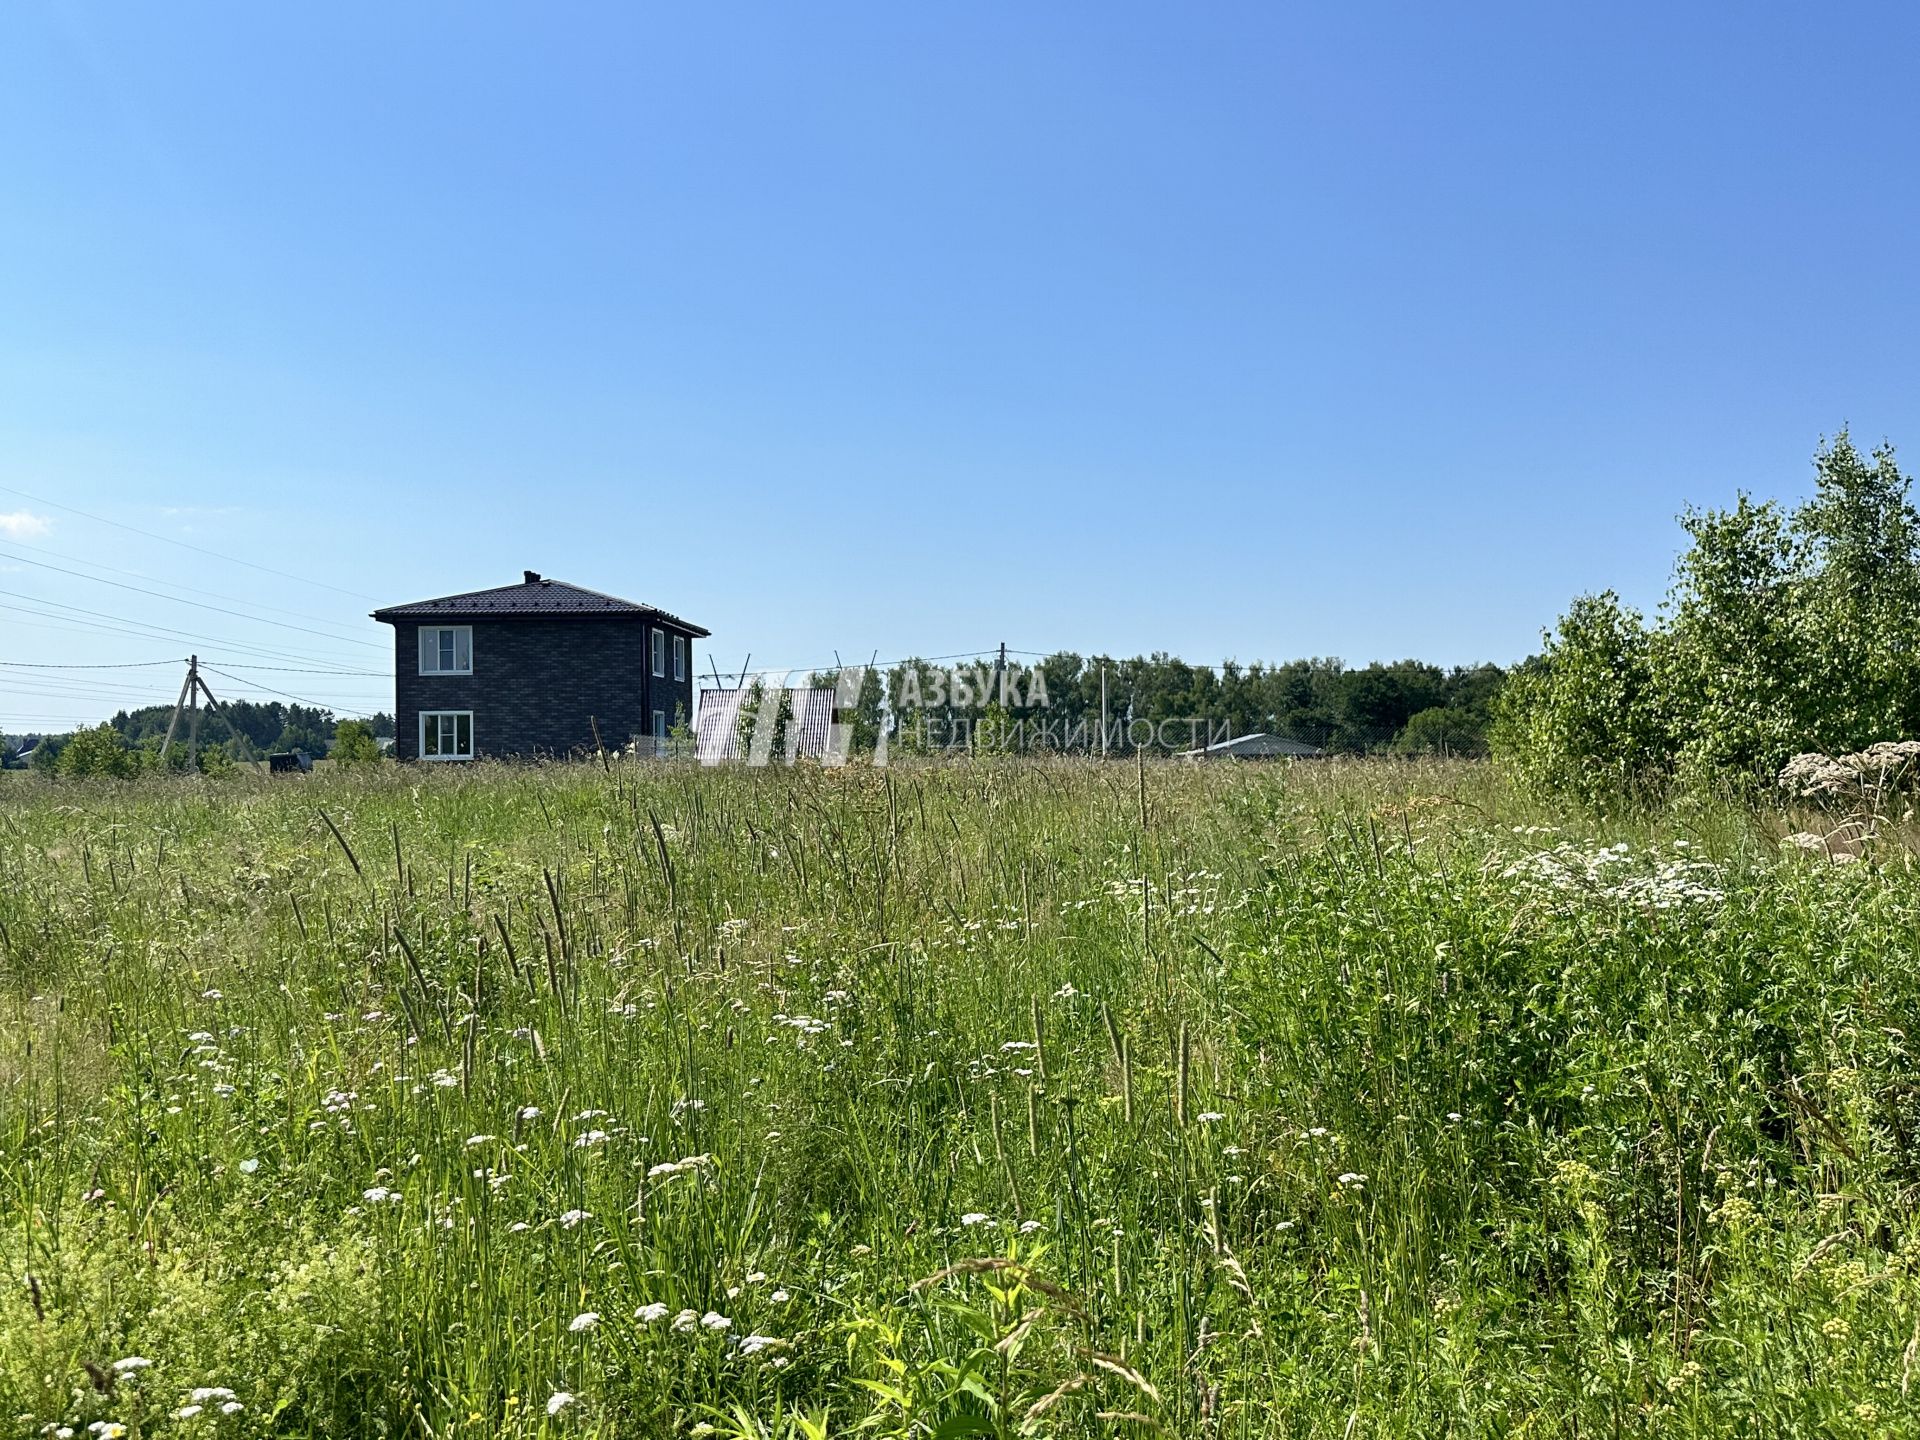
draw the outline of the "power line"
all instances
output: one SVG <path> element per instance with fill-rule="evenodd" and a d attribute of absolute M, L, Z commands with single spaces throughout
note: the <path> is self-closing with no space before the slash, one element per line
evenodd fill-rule
<path fill-rule="evenodd" d="M 867 662 L 866 668 L 883 669 L 914 662 L 929 663 L 946 660 L 978 659 L 998 650 L 998 645 L 991 645 L 974 651 L 935 656 L 911 656 L 893 660 Z M 810 666 L 797 666 L 757 668 L 743 672 L 727 672 L 737 674 L 742 673 L 754 676 L 789 675 L 805 671 L 809 673 L 845 668 L 837 658 L 834 662 Z M 1037 655 L 1043 652 L 1008 650 L 1009 654 Z"/>
<path fill-rule="evenodd" d="M 181 638 L 201 641 L 271 658 L 300 658 L 332 661 L 339 664 L 353 663 L 351 659 L 286 648 L 272 650 L 262 646 L 163 627 L 139 621 L 128 621 L 141 629 L 128 629 L 123 625 L 92 623 L 88 628 L 112 630 L 149 639 Z M 29 594 L 0 589 L 0 595 L 7 595 L 106 621 L 126 621 L 127 617 L 87 609 Z M 72 615 L 52 614 L 48 611 L 0 604 L 0 608 L 20 610 L 27 614 L 88 625 L 86 621 L 75 622 Z"/>
<path fill-rule="evenodd" d="M 256 609 L 339 627 L 341 623 L 330 618 L 259 603 L 247 597 L 235 596 L 153 576 L 144 572 L 122 568 L 15 539 L 8 539 L 7 544 L 112 573 L 143 580 L 215 599 L 227 600 Z"/>
<path fill-rule="evenodd" d="M 167 588 L 231 602 L 246 607 L 249 613 L 257 611 L 311 621 L 340 630 L 351 628 L 346 623 L 332 618 L 265 604 L 251 598 L 213 591 L 137 571 L 109 565 L 93 560 L 8 538 L 4 544 L 99 570 L 150 582 Z M 27 556 L 14 554 L 7 558 L 34 564 Z M 112 584 L 95 575 L 83 575 L 79 577 Z M 356 636 L 341 635 L 328 638 L 351 639 L 363 644 Z M 171 594 L 160 597 L 192 604 Z"/>
<path fill-rule="evenodd" d="M 218 668 L 202 663 L 201 668 L 243 685 L 249 685 L 317 709 L 331 710 L 333 707 L 308 698 L 279 690 L 256 681 L 249 681 Z"/>
<path fill-rule="evenodd" d="M 15 554 L 9 557 L 19 562 L 143 595 L 244 620 L 252 620 L 256 618 L 227 608 L 174 596 L 98 576 L 93 576 Z M 282 622 L 272 622 L 279 628 L 313 635 L 340 643 L 351 643 L 377 649 L 387 648 L 375 642 L 350 636 L 334 634 Z"/>
<path fill-rule="evenodd" d="M 355 671 L 340 669 L 312 669 L 297 667 L 258 665 L 249 663 L 244 665 L 233 662 L 229 662 L 234 668 L 249 672 L 271 672 L 382 678 L 389 678 L 389 671 Z"/>
<path fill-rule="evenodd" d="M 71 670 L 80 669 L 112 669 L 145 668 L 164 666 L 175 666 L 184 662 L 174 659 L 140 662 L 123 662 L 80 664 L 63 664 L 36 662 L 20 662 L 0 661 L 0 666 L 16 668 Z"/>
<path fill-rule="evenodd" d="M 262 572 L 378 604 L 376 597 L 259 564 L 94 514 L 74 507 L 40 497 L 11 486 L 0 485 L 0 489 L 14 495 L 104 524 Z"/>

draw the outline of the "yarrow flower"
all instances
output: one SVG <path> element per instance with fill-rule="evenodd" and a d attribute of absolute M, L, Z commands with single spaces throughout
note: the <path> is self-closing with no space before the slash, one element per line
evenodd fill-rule
<path fill-rule="evenodd" d="M 699 1322 L 699 1318 L 696 1312 L 691 1309 L 683 1309 L 676 1314 L 672 1322 L 672 1329 L 677 1332 L 684 1333 L 689 1332 L 694 1329 Z"/>
<path fill-rule="evenodd" d="M 724 1331 L 731 1328 L 733 1321 L 715 1311 L 708 1311 L 701 1318 L 699 1323 L 705 1328 L 720 1331 Z"/>
<path fill-rule="evenodd" d="M 150 1367 L 153 1362 L 149 1359 L 138 1355 L 134 1355 L 115 1360 L 110 1367 L 116 1374 L 128 1374 Z"/>
<path fill-rule="evenodd" d="M 601 1317 L 598 1312 L 582 1312 L 574 1317 L 568 1327 L 570 1333 L 579 1333 L 592 1330 L 599 1325 Z"/>
<path fill-rule="evenodd" d="M 592 1218 L 591 1213 L 583 1209 L 572 1209 L 563 1213 L 559 1218 L 559 1222 L 563 1228 L 571 1229 L 588 1219 Z"/>
<path fill-rule="evenodd" d="M 990 1222 L 992 1216 L 981 1212 L 970 1212 L 961 1216 L 961 1225 L 971 1227 Z"/>
<path fill-rule="evenodd" d="M 547 1413 L 550 1417 L 554 1417 L 576 1402 L 576 1396 L 570 1392 L 558 1391 L 550 1396 L 546 1406 Z"/>
<path fill-rule="evenodd" d="M 741 1352 L 746 1355 L 753 1355 L 765 1349 L 784 1343 L 775 1337 L 755 1333 L 739 1338 L 737 1343 Z"/>
<path fill-rule="evenodd" d="M 635 1319 L 643 1324 L 650 1324 L 663 1318 L 668 1314 L 668 1307 L 662 1302 L 652 1302 L 638 1308 L 635 1313 Z"/>

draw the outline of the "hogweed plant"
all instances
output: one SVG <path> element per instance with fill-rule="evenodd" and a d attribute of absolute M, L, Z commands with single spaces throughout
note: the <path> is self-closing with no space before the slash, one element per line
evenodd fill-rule
<path fill-rule="evenodd" d="M 1391 763 L 1216 767 L 989 761 L 943 766 L 717 769 L 633 761 L 581 767 L 372 768 L 270 784 L 247 777 L 0 783 L 0 1242 L 0 1426 L 23 1437 L 473 1436 L 1004 1437 L 1532 1434 L 1920 1435 L 1920 1084 L 1913 1058 L 1920 886 L 1894 824 L 1848 865 L 1780 841 L 1781 817 L 1701 807 L 1591 821 L 1516 797 L 1487 766 Z"/>

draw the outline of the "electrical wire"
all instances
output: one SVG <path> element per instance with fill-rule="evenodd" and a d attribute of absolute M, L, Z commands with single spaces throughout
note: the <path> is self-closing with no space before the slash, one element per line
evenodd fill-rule
<path fill-rule="evenodd" d="M 245 664 L 229 661 L 233 668 L 246 672 L 315 674 L 320 675 L 366 677 L 386 679 L 391 675 L 389 671 L 354 671 L 339 669 L 312 669 L 296 667 Z"/>
<path fill-rule="evenodd" d="M 267 690 L 271 693 L 317 709 L 330 710 L 332 707 L 302 696 L 296 695 L 256 682 L 252 682 L 256 688 Z M 203 662 L 200 668 L 245 686 L 248 682 L 240 677 Z"/>
<path fill-rule="evenodd" d="M 61 664 L 37 662 L 0 661 L 0 667 L 15 668 L 68 670 L 120 669 L 139 668 L 179 665 L 187 662 L 182 658 L 139 662 L 108 662 L 85 664 Z"/>
<path fill-rule="evenodd" d="M 380 603 L 375 597 L 266 566 L 117 521 L 35 495 L 11 486 L 0 484 L 0 490 L 14 495 L 104 524 L 215 558 L 290 580 L 364 600 Z"/>
<path fill-rule="evenodd" d="M 257 618 L 222 607 L 174 596 L 98 576 L 94 576 L 20 555 L 10 555 L 9 559 L 67 575 L 181 605 L 188 606 L 247 621 Z M 339 643 L 351 643 L 377 649 L 387 648 L 375 641 L 312 629 L 313 628 L 273 621 L 279 628 L 313 635 Z"/>
<path fill-rule="evenodd" d="M 19 540 L 8 538 L 5 544 L 103 571 L 215 599 L 225 600 L 257 610 L 339 627 L 342 623 L 328 617 L 263 604 L 246 597 L 232 595 L 153 576 L 141 571 L 131 570 Z"/>
<path fill-rule="evenodd" d="M 272 650 L 262 646 L 154 625 L 105 612 L 96 611 L 24 593 L 0 589 L 0 594 L 96 618 L 89 628 L 110 630 L 151 639 L 181 638 L 205 642 L 272 658 L 300 658 L 344 664 L 353 663 L 351 657 L 336 657 L 288 648 Z M 73 615 L 58 614 L 0 603 L 0 609 L 19 610 L 23 613 L 85 625 L 90 622 L 75 620 Z M 98 624 L 102 621 L 127 621 L 141 629 L 129 629 L 124 625 Z"/>

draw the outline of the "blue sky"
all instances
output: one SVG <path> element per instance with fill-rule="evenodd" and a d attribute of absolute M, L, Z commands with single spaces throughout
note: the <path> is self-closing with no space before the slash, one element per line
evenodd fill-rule
<path fill-rule="evenodd" d="M 0 494 L 0 660 L 96 664 L 212 654 L 235 694 L 280 689 L 360 710 L 391 695 L 378 676 L 303 676 L 299 668 L 382 669 L 372 605 L 510 581 L 527 567 L 672 608 L 710 627 L 721 668 L 986 648 L 1172 651 L 1190 658 L 1518 659 L 1577 591 L 1611 586 L 1650 607 L 1664 587 L 1683 503 L 1803 492 L 1823 432 L 1920 445 L 1913 338 L 1920 327 L 1920 13 L 1908 7 L 986 4 L 8 6 L 0 17 Z M 0 730 L 85 719 L 178 687 L 164 668 L 0 678 Z M 204 611 L 46 568 L 50 564 L 163 592 L 197 585 Z M 134 533 L 166 536 L 335 587 L 298 583 Z M 125 635 L 106 626 L 163 627 L 202 639 Z"/>

